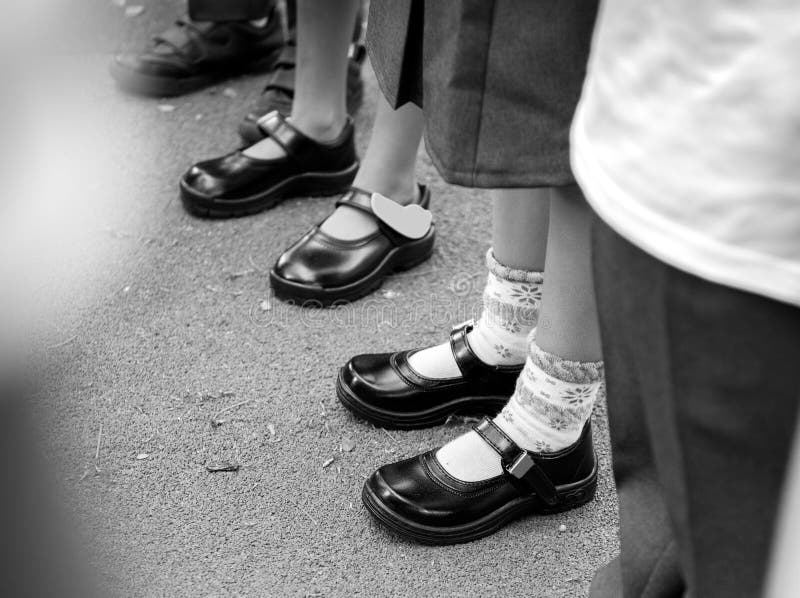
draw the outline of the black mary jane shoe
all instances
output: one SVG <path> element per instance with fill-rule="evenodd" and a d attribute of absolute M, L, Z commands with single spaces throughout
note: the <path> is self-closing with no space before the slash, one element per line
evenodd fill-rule
<path fill-rule="evenodd" d="M 575 508 L 592 500 L 596 492 L 597 463 L 592 441 L 590 425 L 586 425 L 579 440 L 572 446 L 555 453 L 531 453 L 520 448 L 495 424 L 487 418 L 473 428 L 501 457 L 503 471 L 501 475 L 480 482 L 463 482 L 447 473 L 437 459 L 435 450 L 380 468 L 364 483 L 362 499 L 367 509 L 380 523 L 402 536 L 426 544 L 453 544 L 475 540 L 492 534 L 508 523 L 526 515 L 547 515 Z"/>
<path fill-rule="evenodd" d="M 470 348 L 467 335 L 474 325 L 471 321 L 457 326 L 450 334 L 450 344 L 456 362 L 463 375 L 454 378 L 434 379 L 421 376 L 410 367 L 409 358 L 416 350 L 393 353 L 359 355 L 351 359 L 339 372 L 336 388 L 338 397 L 345 407 L 361 418 L 381 427 L 397 429 L 416 429 L 443 424 L 451 415 L 470 413 L 493 414 L 499 411 L 513 394 L 517 379 L 523 366 L 491 366 L 481 361 Z"/>
<path fill-rule="evenodd" d="M 285 199 L 298 196 L 331 195 L 346 191 L 356 174 L 359 165 L 354 142 L 354 126 L 349 118 L 340 136 L 334 141 L 323 143 L 309 138 L 290 124 L 277 112 L 273 112 L 260 119 L 259 126 L 284 150 L 285 155 L 277 159 L 265 160 L 253 158 L 239 150 L 218 158 L 197 163 L 184 174 L 180 182 L 181 197 L 184 207 L 191 213 L 201 217 L 222 218 L 248 215 L 273 207 Z"/>
<path fill-rule="evenodd" d="M 436 229 L 433 223 L 422 238 L 414 239 L 408 238 L 397 232 L 381 220 L 371 209 L 371 193 L 357 188 L 351 189 L 336 201 L 336 206 L 348 206 L 370 215 L 378 225 L 377 231 L 362 238 L 347 241 L 334 238 L 322 231 L 319 225 L 315 226 L 280 256 L 270 274 L 270 282 L 276 298 L 307 305 L 324 306 L 352 301 L 370 293 L 379 288 L 387 276 L 395 272 L 409 269 L 427 260 L 432 255 Z M 426 186 L 419 184 L 418 205 L 426 209 L 430 202 L 430 193 Z"/>

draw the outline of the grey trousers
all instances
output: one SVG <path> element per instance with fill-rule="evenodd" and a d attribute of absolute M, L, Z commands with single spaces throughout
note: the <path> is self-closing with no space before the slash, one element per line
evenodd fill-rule
<path fill-rule="evenodd" d="M 675 269 L 640 251 L 598 220 L 594 237 L 595 280 L 603 342 L 614 472 L 619 496 L 621 555 L 596 574 L 590 594 L 594 598 L 695 596 L 705 598 L 759 596 L 764 580 L 785 471 L 792 443 L 800 398 L 800 308 L 705 281 Z"/>

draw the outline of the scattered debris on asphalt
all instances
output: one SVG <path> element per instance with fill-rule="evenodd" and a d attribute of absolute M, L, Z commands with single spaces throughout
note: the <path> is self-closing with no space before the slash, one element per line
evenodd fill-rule
<path fill-rule="evenodd" d="M 254 271 L 251 269 L 246 269 L 248 270 L 243 270 L 227 274 L 227 278 L 230 280 L 235 280 L 241 277 L 246 276 L 252 273 Z"/>
<path fill-rule="evenodd" d="M 164 113 L 168 113 L 172 112 L 176 110 L 176 106 L 171 104 L 158 104 L 157 106 L 158 110 Z"/>
<path fill-rule="evenodd" d="M 65 346 L 72 343 L 73 341 L 77 339 L 77 335 L 73 335 L 67 339 L 48 346 L 45 348 L 48 350 L 54 350 Z"/>
<path fill-rule="evenodd" d="M 140 453 L 136 455 L 135 459 L 138 460 L 144 460 L 149 458 L 149 454 L 147 453 Z"/>
<path fill-rule="evenodd" d="M 270 311 L 272 308 L 271 303 L 267 300 L 265 300 L 260 303 L 259 308 L 260 306 L 261 311 Z"/>
<path fill-rule="evenodd" d="M 259 267 L 254 261 L 252 255 L 248 256 L 248 261 L 251 266 L 255 271 L 264 276 L 268 275 L 268 272 L 262 268 Z"/>
<path fill-rule="evenodd" d="M 322 468 L 326 468 L 331 465 L 334 462 L 334 458 L 329 458 L 322 464 Z"/>
<path fill-rule="evenodd" d="M 394 443 L 398 445 L 400 444 L 397 440 L 389 431 L 384 428 L 380 428 Z"/>
<path fill-rule="evenodd" d="M 252 399 L 246 399 L 222 409 L 214 415 L 211 419 L 211 426 L 214 428 L 219 427 L 228 420 L 219 418 L 223 413 L 228 412 L 237 408 L 252 401 Z M 230 397 L 234 396 L 234 393 L 230 392 L 224 392 L 220 394 L 220 397 Z"/>
<path fill-rule="evenodd" d="M 94 456 L 95 461 L 97 461 L 99 457 L 102 439 L 103 429 L 103 424 L 101 423 L 99 428 L 97 437 L 95 457 Z"/>
<path fill-rule="evenodd" d="M 234 89 L 230 87 L 226 87 L 221 94 L 228 98 L 233 98 L 237 97 L 238 94 L 235 89 Z"/>
<path fill-rule="evenodd" d="M 561 524 L 558 529 L 559 532 L 566 532 L 567 528 L 565 524 Z"/>
<path fill-rule="evenodd" d="M 208 472 L 212 473 L 221 472 L 235 472 L 240 469 L 240 465 L 238 463 L 224 462 L 212 462 L 205 465 Z"/>
<path fill-rule="evenodd" d="M 351 452 L 355 449 L 355 444 L 349 437 L 344 437 L 341 442 L 341 449 L 346 452 Z"/>
<path fill-rule="evenodd" d="M 275 443 L 280 442 L 281 438 L 276 438 L 276 431 L 275 427 L 272 423 L 268 423 L 267 427 L 270 437 L 264 440 L 269 443 Z"/>
<path fill-rule="evenodd" d="M 124 13 L 126 17 L 131 18 L 136 17 L 140 15 L 145 12 L 145 7 L 141 5 L 131 5 L 125 7 Z"/>

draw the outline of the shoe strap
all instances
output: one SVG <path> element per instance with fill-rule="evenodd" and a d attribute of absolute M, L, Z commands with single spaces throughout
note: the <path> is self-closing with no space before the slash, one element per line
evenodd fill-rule
<path fill-rule="evenodd" d="M 284 117 L 276 110 L 268 113 L 257 120 L 258 127 L 269 137 L 283 149 L 287 156 L 292 157 L 297 146 L 307 141 L 314 142 L 286 121 Z"/>
<path fill-rule="evenodd" d="M 350 190 L 339 198 L 336 202 L 336 207 L 343 206 L 351 207 L 371 216 L 376 223 L 381 234 L 387 238 L 394 246 L 400 246 L 409 242 L 409 239 L 396 231 L 375 214 L 372 208 L 372 192 L 357 187 L 351 186 Z M 426 186 L 422 185 L 418 185 L 418 195 L 412 202 L 426 209 L 429 204 L 430 198 Z"/>
<path fill-rule="evenodd" d="M 503 469 L 506 474 L 517 480 L 532 490 L 549 505 L 554 505 L 559 501 L 555 486 L 542 469 L 538 466 L 531 453 L 522 449 L 500 428 L 491 420 L 486 417 L 472 429 L 500 456 Z"/>
<path fill-rule="evenodd" d="M 453 355 L 457 365 L 463 376 L 467 377 L 477 369 L 483 368 L 484 364 L 472 350 L 467 337 L 468 333 L 474 328 L 474 320 L 470 319 L 454 327 L 450 334 L 450 344 Z"/>
<path fill-rule="evenodd" d="M 355 187 L 351 187 L 351 189 L 336 201 L 336 207 L 343 206 L 351 207 L 371 216 L 376 223 L 380 232 L 395 246 L 401 245 L 408 240 L 385 224 L 374 212 L 371 206 L 371 201 L 372 193 L 368 191 Z"/>
<path fill-rule="evenodd" d="M 351 187 L 350 190 L 343 195 L 336 201 L 335 206 L 347 206 L 358 210 L 371 216 L 377 220 L 371 206 L 371 192 L 355 187 Z"/>

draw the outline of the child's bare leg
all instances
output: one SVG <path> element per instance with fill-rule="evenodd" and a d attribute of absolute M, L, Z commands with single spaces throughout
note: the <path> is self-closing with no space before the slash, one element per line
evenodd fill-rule
<path fill-rule="evenodd" d="M 545 263 L 548 224 L 549 190 L 545 189 L 508 189 L 492 191 L 493 203 L 493 250 L 487 258 L 490 272 L 484 295 L 484 307 L 482 315 L 468 336 L 471 349 L 484 362 L 491 365 L 506 365 L 521 364 L 525 361 L 527 336 L 535 324 L 540 296 L 541 272 Z M 448 342 L 412 354 L 409 361 L 412 368 L 424 376 L 432 378 L 459 377 L 460 372 Z"/>
<path fill-rule="evenodd" d="M 348 59 L 347 52 L 352 36 L 352 27 L 359 5 L 359 0 L 297 0 L 297 62 L 294 99 L 291 116 L 287 120 L 305 134 L 318 141 L 330 141 L 336 139 L 342 131 L 347 118 L 346 103 L 346 94 Z M 262 159 L 274 159 L 284 155 L 284 150 L 272 140 L 267 138 L 246 149 L 245 153 L 252 157 Z"/>
<path fill-rule="evenodd" d="M 576 442 L 591 414 L 593 404 L 602 382 L 602 362 L 591 265 L 590 236 L 591 212 L 577 187 L 551 189 L 549 226 L 541 307 L 537 329 L 530 335 L 525 366 L 512 397 L 502 412 L 494 421 L 519 446 L 529 451 L 545 453 L 563 450 Z M 441 463 L 450 474 L 465 481 L 477 481 L 501 474 L 502 470 L 499 456 L 476 432 L 470 432 L 445 445 L 437 454 Z"/>
<path fill-rule="evenodd" d="M 369 145 L 353 184 L 355 187 L 384 195 L 402 204 L 410 203 L 416 196 L 415 164 L 423 129 L 423 112 L 416 106 L 409 103 L 394 111 L 381 94 L 379 99 L 376 117 Z M 322 230 L 336 238 L 345 240 L 361 238 L 375 231 L 377 226 L 373 218 L 359 210 L 346 206 L 340 206 L 322 225 Z"/>

